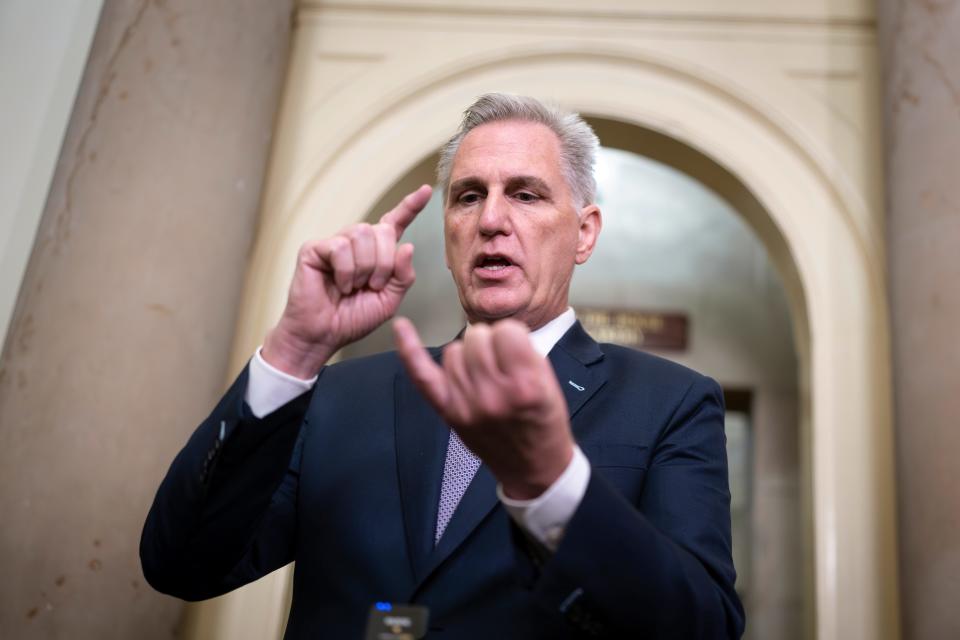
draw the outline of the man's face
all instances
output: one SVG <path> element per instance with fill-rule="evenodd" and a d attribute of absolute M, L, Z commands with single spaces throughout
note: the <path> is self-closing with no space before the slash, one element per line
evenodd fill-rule
<path fill-rule="evenodd" d="M 456 284 L 462 306 L 471 322 L 514 317 L 535 330 L 564 311 L 568 305 L 568 291 L 575 264 L 583 264 L 592 252 L 601 225 L 599 208 L 592 204 L 580 210 L 562 173 L 559 138 L 546 126 L 536 122 L 506 121 L 484 124 L 474 129 L 463 139 L 453 162 L 444 213 L 446 260 Z"/>

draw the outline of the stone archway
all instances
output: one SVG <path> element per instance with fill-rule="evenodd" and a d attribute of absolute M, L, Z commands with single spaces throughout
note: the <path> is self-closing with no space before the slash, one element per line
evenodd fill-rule
<path fill-rule="evenodd" d="M 235 370 L 247 359 L 281 309 L 296 249 L 304 238 L 327 235 L 364 217 L 386 192 L 439 147 L 455 126 L 458 113 L 477 95 L 492 90 L 527 93 L 556 101 L 587 114 L 638 127 L 665 144 L 664 162 L 683 162 L 683 169 L 726 197 L 744 216 L 767 247 L 784 280 L 797 327 L 796 339 L 801 365 L 801 427 L 806 435 L 806 465 L 809 471 L 812 554 L 811 581 L 816 617 L 813 627 L 819 639 L 899 637 L 890 396 L 890 365 L 882 241 L 869 206 L 871 194 L 861 193 L 798 122 L 791 121 L 721 76 L 651 54 L 595 47 L 574 52 L 533 48 L 480 59 L 446 61 L 416 75 L 399 63 L 386 62 L 367 75 L 358 91 L 330 108 L 322 120 L 305 108 L 306 96 L 288 94 L 255 251 L 252 260 L 234 350 Z M 249 606 L 204 604 L 198 616 L 222 620 Z M 780 89 L 814 113 L 826 109 L 785 83 Z M 293 86 L 308 69 L 295 67 L 289 81 Z M 241 603 L 243 591 L 225 598 Z M 297 145 L 289 142 L 291 130 L 298 133 Z"/>

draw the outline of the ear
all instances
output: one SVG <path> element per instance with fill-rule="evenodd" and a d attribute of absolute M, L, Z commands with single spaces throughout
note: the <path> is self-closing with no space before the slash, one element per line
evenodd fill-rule
<path fill-rule="evenodd" d="M 602 227 L 602 218 L 600 209 L 596 204 L 592 204 L 585 207 L 580 211 L 579 224 L 579 233 L 575 260 L 578 265 L 586 262 L 592 254 Z"/>

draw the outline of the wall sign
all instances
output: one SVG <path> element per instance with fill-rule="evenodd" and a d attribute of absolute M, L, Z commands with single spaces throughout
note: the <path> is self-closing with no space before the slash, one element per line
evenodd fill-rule
<path fill-rule="evenodd" d="M 683 351 L 687 348 L 689 323 L 687 315 L 683 313 L 636 310 L 624 310 L 578 307 L 576 311 L 578 318 L 584 327 L 597 341 L 613 343 L 636 348 Z"/>

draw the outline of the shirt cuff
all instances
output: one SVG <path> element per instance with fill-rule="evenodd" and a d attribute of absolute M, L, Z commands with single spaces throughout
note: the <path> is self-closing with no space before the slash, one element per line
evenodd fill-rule
<path fill-rule="evenodd" d="M 255 417 L 261 418 L 271 413 L 312 388 L 318 379 L 317 375 L 305 380 L 292 376 L 281 371 L 272 366 L 264 360 L 259 347 L 248 365 L 248 380 L 244 398 L 246 403 Z"/>
<path fill-rule="evenodd" d="M 497 496 L 516 523 L 551 551 L 555 551 L 559 546 L 566 528 L 583 498 L 589 482 L 591 471 L 589 462 L 579 447 L 575 446 L 572 460 L 558 479 L 540 496 L 531 500 L 516 500 L 505 496 L 501 485 L 497 485 Z"/>

